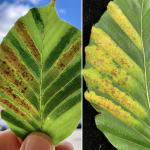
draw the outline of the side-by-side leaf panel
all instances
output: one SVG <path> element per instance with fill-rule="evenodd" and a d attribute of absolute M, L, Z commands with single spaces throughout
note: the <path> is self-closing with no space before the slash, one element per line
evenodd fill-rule
<path fill-rule="evenodd" d="M 80 104 L 81 96 L 81 77 L 80 73 L 81 67 L 81 34 L 79 30 L 67 23 L 61 20 L 57 14 L 53 3 L 40 8 L 33 8 L 24 16 L 18 20 L 3 40 L 0 46 L 0 105 L 4 108 L 1 114 L 2 118 L 6 120 L 10 128 L 18 135 L 23 138 L 24 138 L 30 133 L 34 131 L 38 131 L 46 133 L 51 137 L 54 144 L 57 144 L 72 133 L 79 123 L 81 110 Z"/>
<path fill-rule="evenodd" d="M 85 48 L 86 56 L 86 65 L 83 74 L 89 90 L 85 92 L 85 97 L 94 107 L 101 114 L 96 117 L 96 122 L 97 126 L 106 136 L 115 147 L 119 150 L 129 150 L 127 149 L 136 150 L 146 150 L 150 149 L 150 118 L 149 120 L 150 112 L 150 49 L 150 28 L 149 30 L 150 23 L 149 19 L 150 15 L 150 0 L 116 0 L 109 2 L 107 10 L 96 25 L 92 27 L 90 44 Z"/>

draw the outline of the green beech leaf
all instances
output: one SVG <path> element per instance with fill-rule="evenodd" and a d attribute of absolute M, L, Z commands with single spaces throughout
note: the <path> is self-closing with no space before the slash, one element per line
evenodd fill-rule
<path fill-rule="evenodd" d="M 85 93 L 85 97 L 100 114 L 96 117 L 96 125 L 106 136 L 115 147 L 119 150 L 150 150 L 150 58 L 150 23 L 149 19 L 150 15 L 150 0 L 114 0 L 109 3 L 106 11 L 98 23 L 92 27 L 90 44 L 86 48 L 86 65 L 83 72 L 88 88 L 88 89 Z"/>
<path fill-rule="evenodd" d="M 51 4 L 40 8 L 33 8 L 24 16 L 19 19 L 12 28 L 2 42 L 0 46 L 0 103 L 3 108 L 1 115 L 3 119 L 7 122 L 10 128 L 18 135 L 23 138 L 24 138 L 30 133 L 34 131 L 38 131 L 46 133 L 51 137 L 54 144 L 57 144 L 72 133 L 78 124 L 80 119 L 81 81 L 80 73 L 81 67 L 80 48 L 81 50 L 81 34 L 79 30 L 60 19 L 54 7 L 55 1 L 53 0 Z"/>

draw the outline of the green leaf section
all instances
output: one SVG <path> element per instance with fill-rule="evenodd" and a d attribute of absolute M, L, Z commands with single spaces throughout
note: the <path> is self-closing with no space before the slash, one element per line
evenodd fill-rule
<path fill-rule="evenodd" d="M 57 14 L 53 2 L 50 4 L 40 8 L 33 8 L 24 16 L 19 19 L 12 28 L 2 42 L 0 46 L 0 103 L 3 108 L 3 110 L 1 114 L 2 118 L 6 120 L 10 128 L 18 135 L 23 138 L 24 138 L 30 133 L 34 131 L 40 131 L 49 135 L 52 139 L 54 144 L 57 144 L 72 133 L 78 124 L 80 119 L 81 109 L 81 77 L 80 73 L 81 67 L 81 35 L 80 31 L 69 24 L 61 20 Z"/>
<path fill-rule="evenodd" d="M 86 56 L 86 65 L 83 72 L 88 88 L 88 89 L 85 93 L 85 97 L 100 114 L 96 117 L 96 125 L 106 136 L 115 147 L 119 150 L 146 150 L 150 149 L 150 118 L 149 120 L 150 112 L 150 49 L 149 45 L 150 41 L 149 34 L 150 36 L 150 23 L 148 18 L 150 17 L 150 0 L 115 0 L 108 3 L 107 10 L 96 25 L 92 27 L 91 38 L 90 44 L 85 48 Z"/>

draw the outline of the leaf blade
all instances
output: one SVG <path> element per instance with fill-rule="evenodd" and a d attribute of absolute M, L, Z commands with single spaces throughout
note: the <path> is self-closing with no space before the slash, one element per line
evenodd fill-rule
<path fill-rule="evenodd" d="M 24 138 L 33 131 L 39 131 L 48 134 L 51 138 L 54 144 L 57 144 L 72 133 L 79 122 L 81 113 L 81 89 L 80 91 L 81 83 L 81 77 L 80 73 L 81 67 L 81 58 L 80 54 L 81 46 L 81 34 L 79 30 L 67 23 L 63 21 L 59 18 L 53 5 L 51 4 L 38 8 L 33 8 L 24 16 L 18 20 L 4 39 L 1 44 L 0 49 L 0 82 L 0 102 L 3 106 L 2 118 L 6 120 L 11 129 L 18 135 L 23 138 Z M 52 99 L 53 105 L 48 105 L 48 100 Z M 64 90 L 66 85 L 74 88 Z M 59 94 L 55 99 L 54 95 L 59 92 Z M 75 82 L 71 82 L 74 78 Z"/>
<path fill-rule="evenodd" d="M 89 45 L 86 49 L 86 63 L 84 75 L 88 88 L 89 92 L 85 92 L 85 98 L 92 103 L 94 107 L 98 112 L 102 112 L 102 118 L 96 119 L 99 124 L 97 124 L 98 128 L 103 131 L 113 145 L 117 148 L 123 150 L 129 149 L 130 146 L 133 149 L 149 149 L 149 128 L 150 124 L 149 119 L 149 77 L 149 49 L 148 44 L 149 38 L 149 27 L 148 29 L 149 22 L 146 20 L 150 14 L 149 11 L 149 0 L 129 0 L 125 1 L 121 0 L 115 0 L 109 3 L 106 11 L 100 20 L 92 29 L 91 37 L 91 41 Z M 141 134 L 145 136 L 148 140 L 148 144 L 135 145 L 137 144 L 130 143 L 125 140 L 126 136 L 124 135 L 120 139 L 119 133 L 114 135 L 105 128 L 108 122 L 107 119 L 111 120 L 109 116 L 104 112 L 106 111 L 113 115 L 114 120 L 110 123 L 110 126 L 114 126 L 115 130 L 120 127 L 123 122 L 126 128 L 137 130 Z M 132 106 L 132 102 L 138 103 L 142 108 L 145 112 L 144 118 L 137 116 L 140 111 L 139 107 L 133 112 L 134 108 L 129 108 Z M 132 141 L 132 139 L 136 134 L 134 132 L 133 137 L 129 137 L 129 141 Z M 129 113 L 129 116 L 124 119 L 125 113 Z M 121 92 L 117 93 L 117 88 Z M 133 101 L 128 101 L 131 97 Z M 134 119 L 138 121 L 139 122 L 134 122 Z M 119 119 L 118 126 L 116 123 Z M 127 136 L 131 135 L 127 132 Z M 121 116 L 122 112 L 124 115 Z M 134 118 L 129 118 L 132 116 Z"/>

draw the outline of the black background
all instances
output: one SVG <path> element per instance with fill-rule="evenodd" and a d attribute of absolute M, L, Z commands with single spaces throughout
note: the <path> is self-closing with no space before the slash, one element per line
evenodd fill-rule
<path fill-rule="evenodd" d="M 84 100 L 83 105 L 83 150 L 116 150 L 108 141 L 102 133 L 96 128 L 94 119 L 97 113 L 88 102 Z M 91 27 L 98 21 L 106 9 L 106 7 L 108 3 L 110 0 L 83 0 L 83 49 L 88 45 L 91 31 Z M 84 81 L 83 87 L 84 85 L 84 91 L 86 90 L 86 86 Z M 85 58 L 84 60 L 84 65 L 85 63 Z M 84 56 L 86 55 L 84 54 L 83 54 Z"/>

